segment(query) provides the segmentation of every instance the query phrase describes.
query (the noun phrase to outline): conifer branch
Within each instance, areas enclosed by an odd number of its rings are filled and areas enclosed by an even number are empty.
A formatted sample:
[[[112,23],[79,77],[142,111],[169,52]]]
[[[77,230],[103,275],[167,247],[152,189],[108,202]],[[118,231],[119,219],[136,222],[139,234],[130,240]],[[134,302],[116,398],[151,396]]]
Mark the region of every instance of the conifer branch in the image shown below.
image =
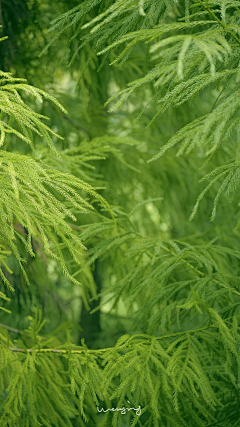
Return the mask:
[[[240,292],[236,291],[235,289],[231,289],[223,283],[219,281],[215,280],[217,279],[212,278],[211,280],[215,283],[225,288],[226,289],[230,290],[231,292],[236,294],[236,295],[240,296]],[[206,275],[201,271],[199,270],[194,266],[185,260],[183,259],[181,259],[181,262],[185,263],[188,267],[192,269],[201,276],[203,277]],[[173,255],[177,255],[170,249],[169,249],[165,246],[163,246],[164,249],[169,252]]]
[[[101,355],[102,352],[106,352],[111,351],[115,349],[121,351],[121,345],[119,346],[100,349],[90,349],[86,348],[78,349],[69,349],[71,350],[63,349],[53,349],[49,348],[33,349],[23,349],[12,347],[8,347],[12,352],[31,353],[41,354],[42,353],[48,353],[73,354],[97,354]],[[200,328],[196,328],[189,330],[174,333],[165,335],[158,337],[152,336],[145,334],[136,334],[132,336],[129,335],[127,338],[127,341],[123,344],[123,350],[125,351],[126,342],[127,342],[127,347],[130,351],[131,347],[134,347],[135,343],[135,340],[140,338],[159,341],[188,334],[195,334],[209,329],[218,327],[216,322]],[[7,327],[5,328],[11,331],[15,332],[18,330],[11,328]],[[233,317],[228,318],[224,320],[226,322]],[[240,315],[236,315],[235,318],[240,317]],[[0,326],[4,327],[1,323]],[[18,331],[17,333],[23,333]]]
[[[198,2],[202,5],[204,9],[208,11],[208,12],[223,28],[227,33],[231,34],[231,35],[240,45],[240,40],[236,35],[236,34],[232,32],[224,22],[217,17],[213,10],[209,7],[208,2],[208,0],[207,0],[206,5],[203,0],[198,0]]]

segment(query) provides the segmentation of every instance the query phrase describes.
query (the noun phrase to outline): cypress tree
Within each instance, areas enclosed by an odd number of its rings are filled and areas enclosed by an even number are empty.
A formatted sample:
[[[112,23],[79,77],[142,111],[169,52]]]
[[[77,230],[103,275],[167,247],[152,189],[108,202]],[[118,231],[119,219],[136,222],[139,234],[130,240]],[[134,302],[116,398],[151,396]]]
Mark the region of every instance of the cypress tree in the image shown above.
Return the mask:
[[[239,228],[239,92],[240,2],[229,0],[94,0],[28,1],[13,0],[0,3],[1,40],[0,82],[0,427],[79,427],[83,426],[118,427],[189,427],[238,427],[240,423],[240,345],[239,334],[240,300],[239,261],[240,257]]]

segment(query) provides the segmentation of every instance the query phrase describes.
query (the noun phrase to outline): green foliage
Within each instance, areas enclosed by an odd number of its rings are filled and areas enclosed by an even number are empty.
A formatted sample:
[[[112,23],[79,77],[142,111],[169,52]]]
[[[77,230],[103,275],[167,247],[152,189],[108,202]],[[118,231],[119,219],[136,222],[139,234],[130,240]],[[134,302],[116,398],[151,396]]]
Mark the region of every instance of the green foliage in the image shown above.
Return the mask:
[[[239,73],[240,17],[238,1],[178,0],[61,1],[52,5],[47,1],[22,3],[15,1],[20,12],[15,31],[21,51],[12,50],[9,70],[0,71],[0,184],[1,190],[0,223],[0,322],[0,426],[10,427],[61,426],[144,427],[156,426],[238,427],[240,422],[239,399],[240,381],[239,336],[240,298],[239,263],[240,255],[239,232]],[[95,338],[80,339],[88,325],[78,321],[84,310],[91,310],[91,317],[100,312],[101,330]],[[0,18],[3,28],[1,45],[16,46],[7,8]]]
[[[20,154],[6,152],[7,139],[13,134],[29,144],[34,151],[33,136],[33,131],[46,139],[48,144],[57,156],[58,154],[52,143],[51,134],[57,135],[40,120],[45,117],[37,113],[25,104],[20,96],[18,91],[22,89],[35,96],[42,103],[42,95],[53,102],[65,112],[66,112],[59,102],[50,95],[41,90],[23,83],[21,79],[12,78],[11,74],[1,72],[1,85],[0,106],[2,117],[0,126],[1,132],[1,145],[4,149],[0,154],[2,200],[1,207],[1,239],[0,243],[3,250],[2,254],[4,257],[4,250],[10,250],[18,260],[28,285],[29,283],[16,242],[16,238],[20,239],[31,256],[35,256],[33,249],[33,238],[43,247],[43,251],[60,261],[64,272],[70,280],[79,283],[69,273],[64,260],[62,251],[66,246],[77,264],[81,264],[80,258],[85,247],[72,228],[70,223],[66,222],[66,216],[76,222],[76,218],[70,210],[71,206],[79,210],[86,212],[94,207],[79,194],[79,190],[99,201],[105,209],[109,210],[107,202],[98,194],[92,186],[69,174],[59,172],[44,165],[27,156]],[[58,193],[67,201],[68,206],[49,192],[49,188]],[[10,290],[14,290],[1,268],[1,277]],[[12,273],[3,260],[7,272]],[[1,293],[1,298],[6,298],[6,295]],[[18,129],[14,128],[13,123]]]

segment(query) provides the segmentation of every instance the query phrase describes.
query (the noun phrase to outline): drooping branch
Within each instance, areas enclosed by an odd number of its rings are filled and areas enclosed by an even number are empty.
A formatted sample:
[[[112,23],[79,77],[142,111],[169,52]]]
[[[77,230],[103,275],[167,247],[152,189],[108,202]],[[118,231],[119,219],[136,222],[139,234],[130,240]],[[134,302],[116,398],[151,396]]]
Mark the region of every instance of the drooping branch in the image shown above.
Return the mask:
[[[12,352],[29,353],[35,353],[39,354],[44,353],[53,353],[66,354],[70,353],[75,354],[81,354],[85,353],[86,354],[90,353],[92,354],[96,354],[108,351],[112,351],[115,347],[111,347],[102,349],[88,349],[85,345],[85,347],[78,349],[53,349],[49,348],[35,349],[21,349],[13,347],[8,347]],[[148,338],[151,342],[153,338],[155,341],[176,337],[186,334],[192,334],[206,330],[212,328],[216,328],[217,326],[216,322],[206,326],[186,331],[183,331],[162,336],[158,337],[152,336],[145,334],[137,334],[129,337],[127,344],[129,350],[134,344],[134,339],[139,338]],[[123,350],[126,351],[126,343],[124,343],[124,348],[119,347],[115,348],[119,351]],[[240,317],[240,315],[238,315],[234,317]],[[232,317],[224,320],[232,319]]]

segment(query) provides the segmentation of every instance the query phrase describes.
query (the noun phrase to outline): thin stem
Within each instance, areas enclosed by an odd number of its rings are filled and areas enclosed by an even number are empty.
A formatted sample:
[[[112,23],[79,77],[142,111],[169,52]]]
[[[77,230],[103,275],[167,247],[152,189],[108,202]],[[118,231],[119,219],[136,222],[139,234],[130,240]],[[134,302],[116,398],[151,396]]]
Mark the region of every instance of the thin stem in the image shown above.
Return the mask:
[[[28,332],[18,330],[18,329],[10,327],[10,326],[0,323],[0,327],[1,327],[17,334],[25,335],[30,336],[30,334],[26,333]],[[42,335],[41,339],[45,340],[46,338],[47,337],[43,337]]]
[[[11,327],[4,324],[0,323],[0,327],[4,328],[10,331],[14,332],[18,334],[22,334],[23,333],[19,330]]]
[[[47,349],[49,348],[43,349],[45,348],[39,349],[21,349],[12,347],[8,347],[12,352],[29,353],[54,353],[66,354],[70,353],[74,354],[91,353],[98,353],[104,351],[112,350],[112,348],[98,349],[94,350],[84,349],[74,350],[54,349]],[[2,345],[1,343],[0,346]]]
[[[91,354],[109,351],[113,350],[115,348],[113,347],[101,349],[92,349],[92,350],[85,348],[80,349],[76,350],[52,349],[21,349],[12,347],[8,347],[12,352],[29,353],[50,353],[69,354],[67,353],[76,354]],[[158,337],[142,334],[138,334],[131,337],[134,342],[135,337],[145,337],[151,339],[160,340],[169,338],[185,334],[197,333],[213,327],[217,327],[216,323],[199,328],[175,333]],[[115,349],[121,351],[121,346]],[[224,320],[233,319],[230,317]],[[240,317],[240,315],[236,315],[238,316],[233,317]],[[132,344],[128,343],[129,347]],[[127,348],[123,348],[124,351]],[[133,341],[132,347],[134,345]]]

